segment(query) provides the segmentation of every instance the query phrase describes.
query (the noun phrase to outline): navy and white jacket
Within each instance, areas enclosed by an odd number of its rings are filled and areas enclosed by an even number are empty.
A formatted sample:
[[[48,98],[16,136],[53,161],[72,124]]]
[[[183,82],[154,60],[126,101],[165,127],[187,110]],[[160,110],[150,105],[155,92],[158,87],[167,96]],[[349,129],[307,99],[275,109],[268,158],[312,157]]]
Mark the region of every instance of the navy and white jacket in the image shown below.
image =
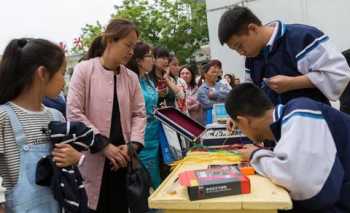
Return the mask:
[[[36,182],[38,185],[50,187],[53,193],[55,198],[58,202],[64,213],[88,213],[88,200],[84,185],[84,181],[78,168],[78,166],[73,165],[62,168],[58,168],[53,160],[52,154],[44,157],[38,162],[36,170]],[[99,134],[94,134],[93,130],[89,128],[80,122],[69,122],[51,121],[48,126],[47,133],[50,138],[50,142],[54,144],[69,144],[78,151],[84,151],[89,150],[93,153],[99,152],[107,145],[108,141],[105,137]]]
[[[329,40],[329,37],[319,30],[310,26],[298,24],[284,24],[278,20],[267,25],[275,26],[273,35],[267,45],[258,56],[246,59],[245,68],[246,80],[252,82],[261,87],[269,96],[275,105],[280,104],[285,104],[290,100],[297,97],[307,97],[325,103],[329,104],[329,100],[337,101],[350,80],[350,69],[343,55],[338,51],[335,48]],[[279,94],[275,92],[268,87],[263,79],[267,79],[277,75],[297,76],[306,75],[315,86],[316,88],[294,90]]]
[[[271,128],[277,143],[273,151],[262,149],[255,152],[251,159],[251,163],[259,173],[269,178],[275,183],[284,187],[288,190],[292,198],[294,206],[293,212],[313,212],[314,209],[318,213],[341,213],[350,212],[350,116],[326,105],[307,98],[297,98],[284,105],[278,105],[274,110],[274,121]]]

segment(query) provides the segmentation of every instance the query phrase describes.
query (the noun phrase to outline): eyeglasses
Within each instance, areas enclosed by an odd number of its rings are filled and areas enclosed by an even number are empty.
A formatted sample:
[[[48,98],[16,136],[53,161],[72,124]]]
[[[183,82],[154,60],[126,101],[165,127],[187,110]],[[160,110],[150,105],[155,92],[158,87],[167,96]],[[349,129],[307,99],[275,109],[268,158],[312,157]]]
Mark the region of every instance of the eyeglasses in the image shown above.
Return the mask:
[[[236,43],[236,44],[232,46],[232,50],[233,49],[240,53],[244,52],[243,47],[241,43]]]
[[[230,44],[228,44],[230,48],[238,52],[239,53],[243,53],[244,51],[243,47],[243,43],[242,43],[241,39],[237,38],[234,41],[232,40],[231,39]]]
[[[145,57],[149,57],[153,58],[155,57],[151,54],[147,54],[143,56]]]

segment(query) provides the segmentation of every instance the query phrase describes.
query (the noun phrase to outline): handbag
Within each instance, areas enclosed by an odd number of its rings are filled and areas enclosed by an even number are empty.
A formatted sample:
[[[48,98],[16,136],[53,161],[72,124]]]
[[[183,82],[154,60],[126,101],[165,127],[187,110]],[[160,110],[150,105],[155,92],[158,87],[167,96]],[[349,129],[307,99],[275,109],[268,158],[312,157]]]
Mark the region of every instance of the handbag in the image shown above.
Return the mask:
[[[139,159],[131,143],[128,143],[128,152],[130,159],[128,163],[127,169],[126,180],[126,186],[128,205],[131,213],[143,213],[149,211],[148,204],[148,198],[150,194],[149,192],[151,185],[151,178],[148,172],[145,167]]]

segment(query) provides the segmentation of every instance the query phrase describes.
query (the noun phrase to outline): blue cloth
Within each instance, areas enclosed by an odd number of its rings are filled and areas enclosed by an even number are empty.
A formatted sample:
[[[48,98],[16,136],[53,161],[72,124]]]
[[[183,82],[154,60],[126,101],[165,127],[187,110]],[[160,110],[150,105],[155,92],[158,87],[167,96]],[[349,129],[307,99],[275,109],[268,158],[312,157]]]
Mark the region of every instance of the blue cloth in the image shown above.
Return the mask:
[[[162,125],[161,123],[159,126],[160,127],[159,132],[160,147],[162,155],[162,158],[164,163],[169,165],[175,161],[175,158],[172,153],[168,142]]]
[[[337,75],[342,76],[349,68],[343,68],[343,66],[347,66],[345,60],[338,53],[333,50],[329,44],[328,37],[319,30],[310,26],[298,24],[284,24],[277,20],[276,25],[278,29],[274,40],[271,46],[266,46],[257,57],[247,58],[245,64],[246,70],[246,74],[254,83],[262,88],[270,98],[275,105],[280,104],[285,104],[291,99],[299,97],[307,97],[323,103],[330,104],[328,98],[324,95],[333,91],[342,91],[347,83],[337,79]],[[316,87],[307,89],[301,89],[289,91],[279,94],[269,88],[264,81],[265,78],[270,78],[277,75],[284,75],[293,77],[307,74],[320,70],[323,72],[319,76],[313,75],[313,82]],[[335,75],[329,74],[333,72]]]
[[[147,169],[151,176],[152,186],[155,190],[159,186],[161,182],[159,162],[159,148],[160,144],[159,139],[159,126],[160,124],[158,120],[157,121],[152,112],[156,109],[158,101],[158,93],[153,82],[149,79],[147,75],[140,78],[140,83],[144,98],[145,102],[146,109],[147,121],[145,132],[145,137],[144,148],[140,151],[139,156],[140,159]]]
[[[55,98],[44,97],[43,102],[44,105],[48,107],[56,109],[61,112],[64,116],[65,118],[66,116],[66,102],[64,96],[61,94]]]
[[[10,121],[15,133],[15,137],[20,153],[20,167],[18,180],[16,186],[9,191],[6,192],[6,212],[13,213],[31,212],[36,213],[59,213],[59,207],[57,202],[56,202],[50,189],[51,188],[39,186],[35,184],[35,170],[37,162],[41,159],[41,157],[49,154],[51,149],[52,149],[51,144],[27,144],[24,130],[18,119],[16,114],[8,104],[0,106],[5,108],[9,117]]]
[[[213,117],[212,113],[213,109],[211,108],[210,108],[206,110],[206,124],[210,124],[213,123]]]
[[[275,122],[271,126],[274,136],[278,142],[275,149],[279,149],[280,153],[284,153],[286,157],[283,161],[284,166],[288,164],[288,159],[294,155],[293,162],[290,163],[289,172],[285,172],[284,177],[288,177],[288,173],[296,175],[288,181],[290,191],[293,192],[293,183],[297,178],[301,182],[297,184],[299,192],[295,196],[308,192],[305,188],[309,187],[309,189],[320,188],[312,197],[293,201],[293,212],[342,213],[350,212],[350,116],[324,104],[312,100],[307,98],[298,98],[288,102],[285,106],[279,105],[274,113]],[[270,173],[276,168],[273,163],[268,165]],[[257,151],[252,157],[257,158],[255,155],[260,155],[265,151]],[[299,153],[287,153],[291,150],[299,150]],[[274,180],[278,182],[282,179],[274,175]],[[307,170],[314,174],[306,174]],[[331,163],[328,170],[327,164]],[[333,152],[331,147],[334,147],[335,151]],[[321,162],[319,157],[324,158]],[[291,169],[299,171],[291,171]],[[313,184],[308,185],[309,182]]]
[[[218,82],[217,81],[214,87],[209,87],[207,83],[205,81],[199,88],[197,92],[197,99],[199,103],[200,103],[203,110],[203,121],[207,124],[211,123],[212,121],[212,117],[208,117],[208,113],[212,113],[213,104],[220,103],[224,103],[227,96],[231,89],[225,84]],[[210,99],[209,100],[208,94],[211,89],[214,95],[214,98]]]

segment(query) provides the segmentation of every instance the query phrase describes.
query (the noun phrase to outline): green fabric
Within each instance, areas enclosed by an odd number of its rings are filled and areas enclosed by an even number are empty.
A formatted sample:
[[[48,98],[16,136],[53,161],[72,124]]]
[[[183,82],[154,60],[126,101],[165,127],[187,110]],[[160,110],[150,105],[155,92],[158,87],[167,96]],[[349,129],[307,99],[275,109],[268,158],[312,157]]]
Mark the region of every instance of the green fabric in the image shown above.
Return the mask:
[[[158,135],[159,127],[159,121],[157,121],[152,112],[156,109],[158,101],[158,94],[156,90],[153,82],[146,76],[140,78],[140,83],[144,98],[145,102],[147,118],[147,123],[145,131],[145,138],[144,147],[139,154],[139,157],[149,172],[151,176],[152,182],[152,186],[155,190],[159,186],[161,182],[159,164],[159,139]]]

